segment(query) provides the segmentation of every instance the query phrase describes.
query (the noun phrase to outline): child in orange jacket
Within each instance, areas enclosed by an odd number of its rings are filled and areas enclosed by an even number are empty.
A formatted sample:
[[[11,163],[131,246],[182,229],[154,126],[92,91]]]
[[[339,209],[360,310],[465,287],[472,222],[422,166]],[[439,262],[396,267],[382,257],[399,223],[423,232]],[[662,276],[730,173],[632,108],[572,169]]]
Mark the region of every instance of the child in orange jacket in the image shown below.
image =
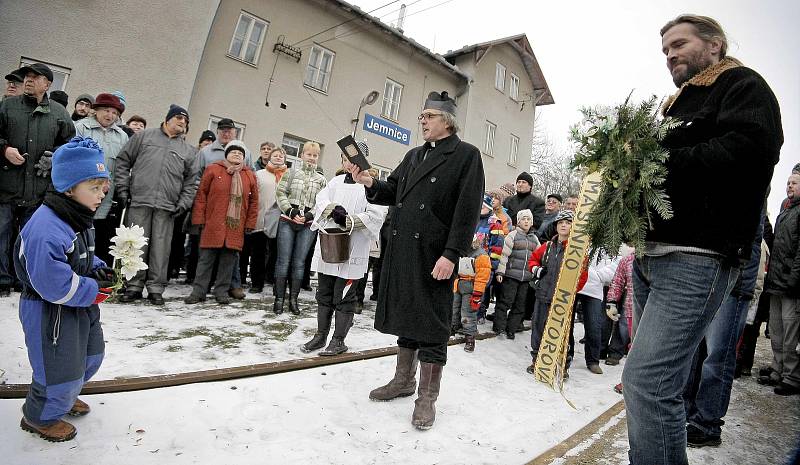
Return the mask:
[[[532,374],[538,353],[558,278],[573,220],[573,212],[568,210],[561,210],[553,221],[557,235],[537,248],[531,255],[527,266],[533,275],[532,285],[534,289],[536,298],[533,315],[531,321],[531,350],[532,362],[527,371]],[[570,325],[570,345],[565,368],[564,378],[568,378],[567,370],[569,369],[574,351],[574,341],[572,335],[572,325],[574,325],[574,311],[573,319]],[[584,262],[577,286],[576,293],[582,289],[588,277],[587,271],[588,257]]]
[[[492,268],[490,259],[486,252],[481,245],[480,241],[477,236],[473,240],[473,251],[469,257],[463,257],[459,259],[458,268],[458,277],[454,283],[454,295],[452,313],[451,333],[455,334],[461,325],[461,330],[465,335],[466,341],[464,351],[473,352],[475,345],[475,336],[477,332],[477,313],[480,307],[484,291],[491,276]]]

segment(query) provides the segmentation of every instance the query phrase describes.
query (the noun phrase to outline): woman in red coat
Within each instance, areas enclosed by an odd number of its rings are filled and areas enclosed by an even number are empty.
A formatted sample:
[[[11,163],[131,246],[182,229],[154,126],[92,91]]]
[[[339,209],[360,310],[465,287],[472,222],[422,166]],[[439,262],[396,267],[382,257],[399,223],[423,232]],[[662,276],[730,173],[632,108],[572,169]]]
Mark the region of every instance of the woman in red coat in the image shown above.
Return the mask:
[[[216,301],[220,304],[228,304],[230,300],[228,294],[233,267],[237,264],[237,252],[242,250],[245,233],[255,229],[258,211],[258,188],[254,173],[244,163],[246,148],[242,141],[234,140],[225,145],[225,159],[214,163],[205,169],[196,197],[192,213],[192,224],[201,227],[200,252],[192,293],[185,299],[185,303],[192,304],[205,300],[215,261],[218,262],[214,292]]]

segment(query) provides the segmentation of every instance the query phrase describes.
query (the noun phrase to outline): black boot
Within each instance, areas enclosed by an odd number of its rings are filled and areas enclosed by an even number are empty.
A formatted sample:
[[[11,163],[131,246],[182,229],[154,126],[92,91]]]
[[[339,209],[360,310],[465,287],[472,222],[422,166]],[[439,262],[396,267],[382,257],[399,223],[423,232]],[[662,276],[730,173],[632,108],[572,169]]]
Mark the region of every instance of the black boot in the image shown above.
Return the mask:
[[[298,296],[300,292],[301,288],[302,280],[291,280],[291,284],[289,300],[289,310],[292,314],[296,315],[300,315],[300,310],[298,302]]]
[[[318,354],[322,356],[328,356],[337,355],[346,352],[349,348],[344,344],[344,340],[352,325],[354,314],[340,311],[337,311],[335,315],[335,325],[334,334],[327,348]]]
[[[316,333],[312,339],[301,346],[301,352],[308,353],[323,348],[325,345],[330,328],[333,315],[333,310],[328,307],[324,307],[320,305],[318,309],[317,319],[318,321],[318,328]]]
[[[275,279],[274,290],[275,298],[274,303],[273,310],[276,315],[279,315],[283,313],[284,300],[285,296],[286,286],[286,278],[276,277]]]

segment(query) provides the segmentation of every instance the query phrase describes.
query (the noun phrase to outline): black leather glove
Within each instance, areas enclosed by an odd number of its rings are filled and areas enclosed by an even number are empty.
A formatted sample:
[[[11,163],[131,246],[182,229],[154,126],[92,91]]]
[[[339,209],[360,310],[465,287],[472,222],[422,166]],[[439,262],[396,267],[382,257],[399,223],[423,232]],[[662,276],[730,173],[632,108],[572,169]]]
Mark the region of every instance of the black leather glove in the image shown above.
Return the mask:
[[[296,216],[300,215],[300,211],[298,208],[294,208],[294,207],[290,209],[287,215],[290,219],[294,219]]]
[[[127,207],[129,203],[129,198],[127,193],[117,193],[116,195],[116,199],[120,207],[120,209],[123,209]]]
[[[109,267],[100,267],[93,271],[91,277],[97,281],[100,288],[107,288],[112,287],[116,279],[116,271]]]
[[[187,209],[185,207],[181,206],[179,206],[171,215],[172,218],[176,218],[181,216],[185,214],[187,211]]]
[[[33,166],[36,170],[36,175],[41,177],[45,177],[49,176],[52,166],[52,158],[53,152],[49,151],[44,151],[38,162]]]
[[[334,221],[337,224],[343,227],[346,227],[347,212],[345,208],[340,205],[336,205],[332,211],[330,216]]]
[[[548,270],[546,266],[540,266],[535,268],[533,271],[535,279],[540,279],[546,275]]]
[[[306,223],[311,222],[314,220],[314,215],[311,211],[307,211],[304,215],[305,221]]]

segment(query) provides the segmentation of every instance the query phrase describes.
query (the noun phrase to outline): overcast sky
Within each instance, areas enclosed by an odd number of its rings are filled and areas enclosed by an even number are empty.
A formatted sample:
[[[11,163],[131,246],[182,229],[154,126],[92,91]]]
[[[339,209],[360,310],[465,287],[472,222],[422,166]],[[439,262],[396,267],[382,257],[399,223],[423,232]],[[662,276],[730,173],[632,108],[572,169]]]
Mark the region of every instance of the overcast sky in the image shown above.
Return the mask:
[[[598,104],[612,105],[622,101],[635,88],[634,97],[640,100],[652,95],[665,96],[675,92],[661,49],[659,30],[669,20],[682,13],[693,13],[711,16],[721,23],[729,38],[729,55],[737,57],[764,77],[780,101],[785,139],[780,162],[776,168],[769,202],[770,216],[774,221],[780,201],[785,197],[785,183],[792,166],[800,160],[800,35],[796,30],[800,20],[800,3],[796,0],[769,0],[757,1],[735,0],[672,0],[668,2],[611,0],[595,1],[452,0],[442,5],[423,11],[446,0],[404,0],[372,14],[378,16],[389,13],[403,3],[409,4],[404,30],[406,34],[440,54],[467,45],[522,33],[526,33],[556,102],[541,108],[542,129],[555,142],[567,148],[569,126],[580,120],[579,107]],[[385,4],[391,0],[349,0],[367,11]],[[397,12],[382,18],[387,23],[396,21]],[[720,186],[721,195],[737,186]]]

